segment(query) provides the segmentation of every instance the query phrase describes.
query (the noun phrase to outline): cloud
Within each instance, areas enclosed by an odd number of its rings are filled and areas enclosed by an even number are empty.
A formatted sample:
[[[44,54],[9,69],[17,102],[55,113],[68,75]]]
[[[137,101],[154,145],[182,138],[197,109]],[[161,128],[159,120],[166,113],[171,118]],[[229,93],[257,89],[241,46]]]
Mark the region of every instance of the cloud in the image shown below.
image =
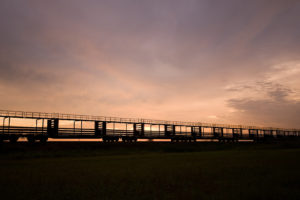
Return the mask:
[[[35,0],[20,2],[4,0],[0,4],[0,89],[0,105],[5,108],[25,110],[37,110],[53,112],[74,112],[98,115],[108,115],[186,120],[191,121],[211,121],[210,116],[217,116],[216,122],[237,123],[237,117],[229,118],[236,113],[231,110],[255,110],[255,101],[258,106],[295,105],[299,98],[299,73],[300,31],[299,24],[300,2],[291,0],[219,1],[204,0],[170,1],[121,1],[116,0],[58,1],[44,2]],[[246,122],[250,119],[244,114],[242,121]],[[264,122],[269,121],[269,116],[265,116]]]
[[[266,126],[282,127],[289,128],[300,128],[299,111],[300,113],[300,101],[296,101],[286,100],[281,98],[274,100],[260,100],[238,99],[230,99],[228,102],[229,106],[237,110],[234,115],[233,118],[240,121],[238,118],[247,119],[248,123]]]
[[[279,126],[289,128],[293,127],[296,128],[300,128],[300,120],[299,116],[300,108],[300,104],[299,93],[297,93],[298,86],[296,84],[293,89],[288,84],[277,77],[283,77],[276,74],[279,73],[288,74],[289,68],[282,69],[278,72],[275,66],[275,70],[265,75],[270,78],[267,78],[263,81],[258,81],[251,83],[227,87],[227,90],[234,93],[243,93],[238,97],[233,96],[227,100],[228,106],[235,110],[229,118],[233,120],[239,121],[245,124],[245,119],[247,119],[248,123],[269,126]],[[292,77],[295,73],[289,73]]]

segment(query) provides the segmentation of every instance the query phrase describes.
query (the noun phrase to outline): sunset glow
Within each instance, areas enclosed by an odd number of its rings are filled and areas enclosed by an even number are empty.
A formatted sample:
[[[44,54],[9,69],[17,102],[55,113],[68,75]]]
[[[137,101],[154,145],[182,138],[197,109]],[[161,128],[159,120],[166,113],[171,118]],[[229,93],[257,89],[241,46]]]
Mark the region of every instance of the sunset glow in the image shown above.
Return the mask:
[[[2,0],[0,4],[0,43],[0,109],[48,112],[70,113],[94,115],[221,123],[296,128],[300,128],[300,14],[300,1],[293,0],[213,1],[209,0],[123,1],[119,0],[55,1],[20,1]]]

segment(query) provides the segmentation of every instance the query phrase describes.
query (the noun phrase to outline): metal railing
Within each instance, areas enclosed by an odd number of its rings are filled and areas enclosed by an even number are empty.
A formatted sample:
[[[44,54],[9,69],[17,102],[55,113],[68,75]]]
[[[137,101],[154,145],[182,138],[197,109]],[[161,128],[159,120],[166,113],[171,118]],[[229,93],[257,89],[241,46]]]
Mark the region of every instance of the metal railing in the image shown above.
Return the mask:
[[[85,115],[67,114],[57,113],[35,112],[16,111],[6,110],[0,110],[0,117],[22,118],[35,119],[56,119],[67,120],[90,121],[101,121],[119,123],[141,123],[159,125],[166,125],[189,126],[199,126],[208,128],[215,127],[225,128],[250,129],[270,130],[291,131],[300,131],[300,129],[289,129],[269,127],[250,126],[242,125],[218,124],[211,123],[191,122],[174,121],[158,120],[147,119],[137,118],[127,118],[113,117],[99,116]]]

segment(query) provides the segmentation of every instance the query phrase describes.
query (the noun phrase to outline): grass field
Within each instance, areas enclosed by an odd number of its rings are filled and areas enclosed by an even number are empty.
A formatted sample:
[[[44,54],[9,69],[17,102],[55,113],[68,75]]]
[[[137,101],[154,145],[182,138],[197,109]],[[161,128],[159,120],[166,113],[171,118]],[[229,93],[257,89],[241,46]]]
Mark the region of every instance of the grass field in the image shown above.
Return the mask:
[[[86,200],[97,199],[238,199],[300,199],[300,143],[266,144],[228,144],[206,143],[184,144],[158,143],[114,144],[92,143],[82,142],[80,143],[51,143],[30,145],[26,143],[14,144],[2,144],[0,152],[0,190],[2,199],[24,199],[28,200],[39,199],[82,199]]]

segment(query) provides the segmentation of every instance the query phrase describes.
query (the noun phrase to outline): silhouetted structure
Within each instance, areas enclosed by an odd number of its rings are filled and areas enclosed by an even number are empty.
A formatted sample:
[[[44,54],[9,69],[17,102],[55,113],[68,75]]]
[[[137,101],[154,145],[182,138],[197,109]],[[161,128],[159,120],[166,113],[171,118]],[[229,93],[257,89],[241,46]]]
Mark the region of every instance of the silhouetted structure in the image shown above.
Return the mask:
[[[7,140],[11,142],[17,142],[20,137],[26,137],[30,143],[38,140],[42,142],[46,142],[48,138],[102,138],[104,142],[115,142],[121,139],[125,142],[133,142],[139,139],[169,139],[173,142],[186,141],[195,141],[198,139],[204,139],[217,140],[221,142],[231,141],[236,142],[243,140],[264,141],[272,139],[281,140],[300,137],[300,129],[286,129],[267,127],[246,126],[238,125],[212,124],[196,122],[165,121],[159,120],[140,119],[128,118],[107,117],[83,115],[79,115],[52,113],[31,112],[0,110],[0,115],[3,119],[3,123],[0,127],[0,141]],[[32,119],[36,120],[36,127],[15,126],[11,126],[11,118],[28,119]],[[63,120],[70,120],[74,121],[73,128],[63,128],[59,126],[59,122]],[[94,123],[94,128],[83,128],[82,122],[90,122]],[[75,128],[75,121],[79,121],[81,125],[80,128]],[[125,125],[126,128],[116,128],[116,126],[121,124]],[[40,119],[42,121],[41,126],[37,126]],[[112,128],[108,128],[108,125],[112,125]]]

